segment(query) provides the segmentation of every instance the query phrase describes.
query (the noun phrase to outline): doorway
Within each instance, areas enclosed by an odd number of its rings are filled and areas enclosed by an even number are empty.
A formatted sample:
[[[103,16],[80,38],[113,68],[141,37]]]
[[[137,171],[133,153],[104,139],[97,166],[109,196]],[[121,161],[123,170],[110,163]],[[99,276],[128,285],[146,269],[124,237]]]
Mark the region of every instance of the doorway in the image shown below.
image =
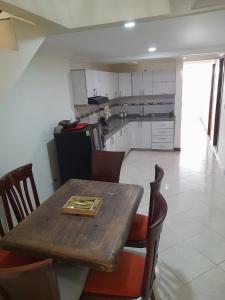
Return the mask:
[[[213,66],[215,63],[214,59],[209,61],[200,62],[185,62],[183,66],[183,80],[182,103],[182,123],[181,148],[183,149],[186,143],[190,143],[190,137],[193,144],[194,149],[200,143],[207,143],[208,140],[207,137],[209,118],[209,111],[211,95]],[[199,136],[201,136],[201,140],[199,140]]]
[[[184,63],[183,72],[183,81],[182,110],[182,117],[183,121],[188,122],[200,120],[205,128],[206,132],[208,129],[208,118],[209,108],[211,89],[212,73],[213,65],[214,61],[207,61],[205,62],[190,62]]]

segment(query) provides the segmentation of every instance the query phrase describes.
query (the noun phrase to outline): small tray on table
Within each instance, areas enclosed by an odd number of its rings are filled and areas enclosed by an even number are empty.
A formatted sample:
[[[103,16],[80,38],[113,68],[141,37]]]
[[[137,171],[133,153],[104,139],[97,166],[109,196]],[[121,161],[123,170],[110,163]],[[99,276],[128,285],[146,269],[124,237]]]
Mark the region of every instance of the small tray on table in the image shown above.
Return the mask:
[[[64,205],[62,208],[62,212],[64,213],[71,214],[76,214],[80,215],[93,216],[97,215],[98,212],[103,202],[102,198],[96,197],[77,196],[73,196],[69,198],[69,199]]]

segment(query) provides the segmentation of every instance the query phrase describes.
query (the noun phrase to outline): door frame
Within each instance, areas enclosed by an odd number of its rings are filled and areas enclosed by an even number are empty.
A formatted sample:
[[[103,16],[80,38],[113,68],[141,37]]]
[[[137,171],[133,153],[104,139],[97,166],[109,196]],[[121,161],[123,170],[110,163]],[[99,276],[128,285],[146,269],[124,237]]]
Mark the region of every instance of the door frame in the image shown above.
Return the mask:
[[[213,142],[213,146],[214,146],[216,150],[218,146],[219,128],[220,126],[221,105],[222,97],[224,73],[224,58],[221,58],[219,62],[220,65],[219,74],[218,86],[216,103],[215,122],[214,129]]]
[[[208,120],[208,124],[207,133],[210,138],[211,138],[212,119],[213,102],[214,98],[214,93],[215,77],[215,70],[216,66],[215,62],[212,66],[212,72],[211,87],[210,98],[209,109]]]

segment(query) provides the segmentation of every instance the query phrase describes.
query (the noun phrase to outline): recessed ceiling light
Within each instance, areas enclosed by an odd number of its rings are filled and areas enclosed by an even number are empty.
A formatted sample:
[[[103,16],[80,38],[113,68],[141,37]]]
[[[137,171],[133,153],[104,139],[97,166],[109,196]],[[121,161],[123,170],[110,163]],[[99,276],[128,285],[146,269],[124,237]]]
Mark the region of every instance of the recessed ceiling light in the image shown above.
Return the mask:
[[[183,57],[183,60],[186,60],[187,58],[188,57]]]
[[[155,52],[156,51],[156,47],[151,47],[147,50],[150,52]]]
[[[126,22],[124,25],[124,27],[129,28],[133,28],[135,26],[135,22],[131,21],[133,22]]]

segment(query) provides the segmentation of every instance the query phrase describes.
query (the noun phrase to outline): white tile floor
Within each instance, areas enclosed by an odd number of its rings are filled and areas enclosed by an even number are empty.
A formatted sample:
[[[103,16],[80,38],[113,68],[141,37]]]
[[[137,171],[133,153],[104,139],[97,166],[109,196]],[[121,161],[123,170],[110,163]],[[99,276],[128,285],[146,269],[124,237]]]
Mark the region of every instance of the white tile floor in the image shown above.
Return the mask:
[[[207,137],[200,123],[192,124],[194,129],[191,133],[187,127],[183,129],[182,152],[136,151],[132,151],[125,159],[122,169],[120,182],[141,184],[144,188],[145,192],[139,208],[139,212],[147,214],[149,201],[149,182],[154,180],[154,163],[160,164],[166,170],[161,191],[168,203],[168,213],[161,237],[157,279],[154,287],[158,300],[225,300],[225,177],[217,162],[212,149],[208,144]]]

